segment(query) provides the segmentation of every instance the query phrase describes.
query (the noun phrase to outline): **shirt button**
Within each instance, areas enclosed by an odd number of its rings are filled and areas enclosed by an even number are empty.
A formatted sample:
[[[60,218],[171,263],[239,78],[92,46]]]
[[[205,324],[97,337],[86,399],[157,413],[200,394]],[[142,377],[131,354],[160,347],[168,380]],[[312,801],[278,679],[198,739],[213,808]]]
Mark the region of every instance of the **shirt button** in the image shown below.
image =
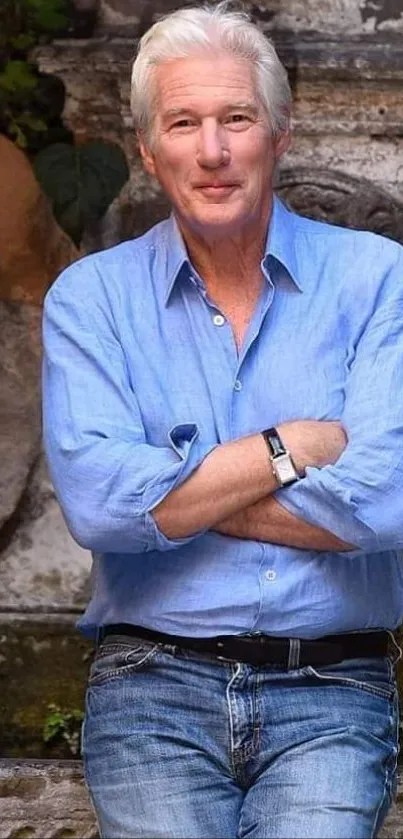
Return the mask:
[[[273,569],[268,569],[265,574],[265,576],[266,580],[270,582],[274,582],[276,578],[277,574],[275,570]]]
[[[237,391],[241,391],[242,389],[242,384],[240,380],[236,380],[234,384],[234,390]]]
[[[225,319],[221,314],[217,314],[213,317],[213,321],[214,325],[219,326],[220,326],[224,325],[225,321]]]

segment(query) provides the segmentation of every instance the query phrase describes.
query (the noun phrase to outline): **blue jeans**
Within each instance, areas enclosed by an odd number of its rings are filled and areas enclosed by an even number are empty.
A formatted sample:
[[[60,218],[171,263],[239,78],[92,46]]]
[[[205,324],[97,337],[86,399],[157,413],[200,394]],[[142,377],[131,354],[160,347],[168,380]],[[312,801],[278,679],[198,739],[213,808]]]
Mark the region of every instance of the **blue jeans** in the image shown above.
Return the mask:
[[[109,637],[99,646],[90,674],[83,731],[83,757],[87,784],[98,818],[101,836],[110,839],[154,837],[158,839],[265,839],[269,837],[293,839],[347,839],[376,836],[393,797],[396,778],[398,713],[393,663],[387,658],[351,660],[325,667],[284,670],[274,665],[261,668],[216,659],[124,636]]]

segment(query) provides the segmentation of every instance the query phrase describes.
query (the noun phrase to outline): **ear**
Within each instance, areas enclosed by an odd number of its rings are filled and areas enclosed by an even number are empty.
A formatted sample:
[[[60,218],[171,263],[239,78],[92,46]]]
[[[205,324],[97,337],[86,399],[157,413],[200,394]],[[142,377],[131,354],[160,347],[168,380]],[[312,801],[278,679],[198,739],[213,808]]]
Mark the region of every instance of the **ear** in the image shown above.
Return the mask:
[[[291,140],[291,134],[289,126],[275,138],[275,156],[277,160],[286,152],[289,147]]]
[[[155,165],[154,156],[144,136],[145,135],[137,134],[139,149],[143,164],[145,169],[151,176],[156,177],[156,172]]]

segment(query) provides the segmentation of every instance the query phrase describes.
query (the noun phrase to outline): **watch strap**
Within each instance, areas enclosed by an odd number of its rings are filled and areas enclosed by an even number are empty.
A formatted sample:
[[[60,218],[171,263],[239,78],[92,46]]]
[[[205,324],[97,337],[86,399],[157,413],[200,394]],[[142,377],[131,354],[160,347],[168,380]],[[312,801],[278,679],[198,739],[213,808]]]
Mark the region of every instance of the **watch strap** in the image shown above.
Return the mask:
[[[286,486],[298,480],[299,476],[290,454],[284,445],[276,428],[272,427],[263,431],[262,435],[267,445],[273,472],[280,486]]]
[[[275,426],[265,430],[262,433],[269,450],[271,458],[274,458],[280,455],[287,454],[287,450],[283,444],[279,434]]]

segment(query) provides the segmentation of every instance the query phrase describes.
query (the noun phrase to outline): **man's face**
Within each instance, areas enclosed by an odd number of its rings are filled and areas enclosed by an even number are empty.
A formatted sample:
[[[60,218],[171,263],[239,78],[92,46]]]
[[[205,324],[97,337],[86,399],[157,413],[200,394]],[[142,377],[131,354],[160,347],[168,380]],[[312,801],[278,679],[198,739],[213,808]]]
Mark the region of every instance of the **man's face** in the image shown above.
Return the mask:
[[[253,72],[249,63],[223,52],[212,52],[162,63],[155,70],[155,112],[152,147],[140,137],[140,149],[145,167],[159,182],[172,204],[180,225],[200,235],[235,235],[250,225],[267,222],[271,206],[273,171],[277,160],[289,145],[288,131],[274,139],[257,95]]]

